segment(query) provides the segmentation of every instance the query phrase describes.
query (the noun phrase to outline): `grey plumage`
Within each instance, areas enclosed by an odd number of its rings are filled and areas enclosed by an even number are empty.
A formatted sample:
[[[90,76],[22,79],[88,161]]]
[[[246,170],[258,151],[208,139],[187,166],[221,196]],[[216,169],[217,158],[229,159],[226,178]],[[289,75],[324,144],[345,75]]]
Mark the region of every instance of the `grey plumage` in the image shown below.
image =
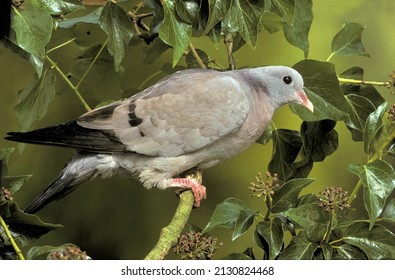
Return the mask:
[[[313,111],[312,105],[303,92],[303,80],[299,73],[291,68],[280,66],[270,66],[257,68],[222,72],[211,70],[186,70],[175,73],[130,98],[91,111],[81,116],[74,122],[24,133],[10,133],[6,139],[21,142],[63,146],[74,148],[78,151],[50,186],[27,208],[25,212],[34,213],[51,201],[64,196],[84,181],[97,177],[124,176],[137,176],[146,188],[155,187],[162,189],[174,186],[179,186],[181,181],[172,180],[190,169],[203,169],[211,167],[238,154],[252,144],[262,134],[277,108],[291,102],[299,103]],[[196,186],[192,185],[197,205],[205,195],[194,190]]]

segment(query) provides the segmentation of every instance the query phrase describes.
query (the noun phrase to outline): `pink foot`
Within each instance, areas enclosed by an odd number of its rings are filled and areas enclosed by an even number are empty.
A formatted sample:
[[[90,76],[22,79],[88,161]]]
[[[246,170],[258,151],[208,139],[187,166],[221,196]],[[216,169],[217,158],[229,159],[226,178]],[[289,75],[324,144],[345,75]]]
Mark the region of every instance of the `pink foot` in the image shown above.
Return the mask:
[[[194,205],[196,206],[194,207],[199,207],[202,199],[206,199],[206,188],[202,185],[195,181],[195,180],[187,178],[174,178],[170,179],[170,186],[175,187],[179,187],[183,189],[191,189],[193,193],[195,201]]]

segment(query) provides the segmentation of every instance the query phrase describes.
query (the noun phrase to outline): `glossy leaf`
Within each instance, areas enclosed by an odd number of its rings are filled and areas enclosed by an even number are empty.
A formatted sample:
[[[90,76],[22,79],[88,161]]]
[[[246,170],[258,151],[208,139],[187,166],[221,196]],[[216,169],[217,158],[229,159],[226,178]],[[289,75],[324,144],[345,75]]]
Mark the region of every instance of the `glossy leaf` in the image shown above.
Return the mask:
[[[22,90],[18,94],[18,103],[15,109],[16,115],[22,131],[26,131],[32,124],[34,122],[44,117],[48,110],[49,105],[53,99],[55,95],[55,76],[52,69],[50,70],[46,70],[41,77],[37,81],[37,76],[33,83],[28,87]]]
[[[305,89],[307,87],[306,93],[314,106],[314,113],[312,113],[306,109],[296,105],[290,105],[291,109],[301,117],[304,121],[315,121],[324,119],[341,120],[345,119],[350,109],[347,103],[339,84],[333,63],[323,62],[312,60],[304,60],[292,66],[303,76]]]
[[[116,71],[120,71],[120,65],[128,47],[129,42],[133,35],[132,31],[133,27],[131,22],[127,14],[123,8],[116,4],[110,1],[108,1],[105,5],[100,15],[99,22],[101,28],[107,33],[109,40],[108,47],[108,51],[113,55],[114,59],[114,64]]]
[[[236,239],[246,231],[250,227],[257,212],[251,209],[242,201],[238,199],[234,198],[228,198],[223,202],[217,205],[215,210],[209,222],[203,230],[203,233],[205,233],[216,228],[224,228],[233,229],[234,231],[232,236],[232,240]]]
[[[347,94],[346,99],[350,106],[351,110],[349,117],[345,122],[349,130],[351,130],[353,139],[355,141],[363,141],[363,132],[365,127],[366,121],[371,113],[376,109],[373,103],[368,99],[366,97],[354,94]]]
[[[43,7],[46,10],[52,15],[60,15],[72,12],[77,10],[84,9],[85,7],[81,2],[80,0],[31,0],[31,2],[35,5],[39,7]]]
[[[268,167],[269,171],[272,173],[277,173],[281,182],[284,180],[292,173],[292,165],[296,158],[302,146],[302,143],[300,134],[298,131],[282,129],[278,129],[272,132],[273,148],[273,155]]]
[[[318,247],[318,244],[309,241],[302,237],[297,236],[293,236],[291,240],[289,245],[283,250],[279,257],[279,260],[311,260],[313,256],[314,253]]]
[[[16,37],[15,43],[27,52],[39,58],[43,58],[45,54],[45,48],[49,41],[52,35],[53,23],[51,15],[48,12],[41,8],[30,5],[26,5],[23,11],[13,8],[12,13],[12,29],[15,31]]]
[[[270,33],[274,33],[279,31],[283,28],[286,23],[286,22],[282,17],[277,14],[273,12],[266,11],[262,13],[259,24],[259,29],[264,29],[268,31]]]
[[[255,47],[257,39],[258,30],[258,26],[260,19],[260,15],[256,13],[257,9],[263,9],[263,2],[257,1],[253,2],[248,0],[233,0],[228,12],[222,21],[221,25],[223,33],[232,33],[237,32],[241,35],[245,42],[251,46],[251,47]]]
[[[329,213],[320,208],[317,203],[311,203],[302,205],[296,208],[292,208],[288,210],[283,213],[287,218],[296,223],[304,229],[306,234],[307,240],[315,242],[322,240],[326,231],[329,220]]]
[[[296,0],[272,0],[271,3],[270,11],[271,11],[279,15],[284,19],[287,24],[292,25],[294,21],[295,7],[296,3],[295,5]],[[265,9],[268,8],[265,5]]]
[[[350,55],[357,55],[370,56],[366,52],[361,40],[362,34],[364,27],[357,23],[345,23],[342,28],[335,36],[332,41],[332,55],[336,54],[337,55],[341,55],[345,56]]]
[[[271,211],[274,213],[283,212],[297,206],[299,193],[306,187],[312,183],[316,179],[304,178],[300,178],[298,179],[293,179],[288,181],[282,185],[280,189],[276,190],[273,196],[273,202]]]
[[[88,23],[95,24],[99,24],[99,19],[103,9],[103,7],[99,7],[92,12],[86,15],[80,17],[76,17],[64,20],[58,22],[58,26],[62,28],[70,28],[77,24],[82,23]]]
[[[276,217],[268,221],[263,221],[258,224],[256,228],[257,232],[260,236],[264,238],[268,245],[269,249],[268,256],[269,254],[269,260],[274,260],[280,252],[282,248],[283,244],[284,233],[281,220],[277,217]]]
[[[163,1],[163,6],[164,18],[159,28],[159,37],[167,44],[173,47],[173,62],[172,60],[173,67],[177,64],[186,49],[190,41],[192,34],[192,26],[179,18],[175,11],[175,4],[174,0]]]
[[[301,128],[301,132],[303,143],[303,148],[305,155],[308,155],[314,162],[318,162],[322,161],[336,150],[338,146],[338,134],[334,128],[337,122],[329,120],[323,120],[316,122],[303,122]]]
[[[352,67],[347,69],[340,74],[339,73],[339,77],[344,78],[360,80],[363,80],[364,71],[363,68],[359,67]]]
[[[284,26],[284,31],[285,37],[288,42],[302,50],[304,53],[304,57],[307,58],[309,50],[309,44],[308,35],[311,25],[313,19],[312,4],[312,0],[296,0],[295,5],[294,17],[293,24],[288,24]]]
[[[338,246],[336,250],[337,250],[338,254],[344,257],[344,259],[351,260],[365,260],[368,258],[367,257],[364,252],[357,247],[347,244],[343,244],[339,246]]]
[[[393,198],[386,206],[383,212],[383,213],[382,217],[387,221],[391,222],[391,223],[395,224],[395,198]]]
[[[382,127],[383,127],[383,123],[382,119],[387,107],[387,103],[386,102],[381,105],[373,112],[370,114],[366,120],[363,136],[365,152],[370,155],[374,153],[375,152],[375,148],[376,140],[380,135]]]
[[[209,31],[225,17],[229,10],[232,3],[232,1],[214,0],[208,0],[208,5],[209,13],[205,29],[204,34],[208,34]]]
[[[387,197],[392,193],[395,187],[395,173],[392,166],[383,160],[376,160],[365,165],[357,164],[353,164],[349,165],[348,170],[353,173],[357,174],[362,181],[363,185],[363,192],[364,204],[370,219],[370,226],[372,227],[377,219],[383,211]]]
[[[372,260],[385,259],[395,259],[395,235],[385,227],[380,225],[375,225],[371,230],[368,223],[361,222],[354,224],[348,229],[343,237],[343,241],[349,244],[358,248],[364,252],[368,258]]]

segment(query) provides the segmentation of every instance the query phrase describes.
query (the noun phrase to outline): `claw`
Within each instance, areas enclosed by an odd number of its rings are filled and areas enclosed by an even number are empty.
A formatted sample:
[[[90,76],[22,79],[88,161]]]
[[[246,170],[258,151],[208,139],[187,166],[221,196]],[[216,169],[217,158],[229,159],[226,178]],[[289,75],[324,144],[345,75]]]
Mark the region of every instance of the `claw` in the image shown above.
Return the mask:
[[[173,187],[178,187],[182,189],[183,190],[188,189],[192,190],[194,197],[195,200],[194,205],[195,207],[199,207],[202,199],[206,199],[206,189],[203,185],[199,184],[196,180],[188,178],[174,178],[170,180],[170,185]]]

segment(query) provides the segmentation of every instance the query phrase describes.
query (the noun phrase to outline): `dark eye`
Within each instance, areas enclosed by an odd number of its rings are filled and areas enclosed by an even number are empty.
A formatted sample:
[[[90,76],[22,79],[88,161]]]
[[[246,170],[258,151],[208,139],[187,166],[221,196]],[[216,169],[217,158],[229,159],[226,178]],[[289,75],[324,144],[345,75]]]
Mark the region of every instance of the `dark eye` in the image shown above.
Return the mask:
[[[289,84],[292,82],[292,78],[290,76],[287,76],[283,77],[283,79],[284,83]]]

